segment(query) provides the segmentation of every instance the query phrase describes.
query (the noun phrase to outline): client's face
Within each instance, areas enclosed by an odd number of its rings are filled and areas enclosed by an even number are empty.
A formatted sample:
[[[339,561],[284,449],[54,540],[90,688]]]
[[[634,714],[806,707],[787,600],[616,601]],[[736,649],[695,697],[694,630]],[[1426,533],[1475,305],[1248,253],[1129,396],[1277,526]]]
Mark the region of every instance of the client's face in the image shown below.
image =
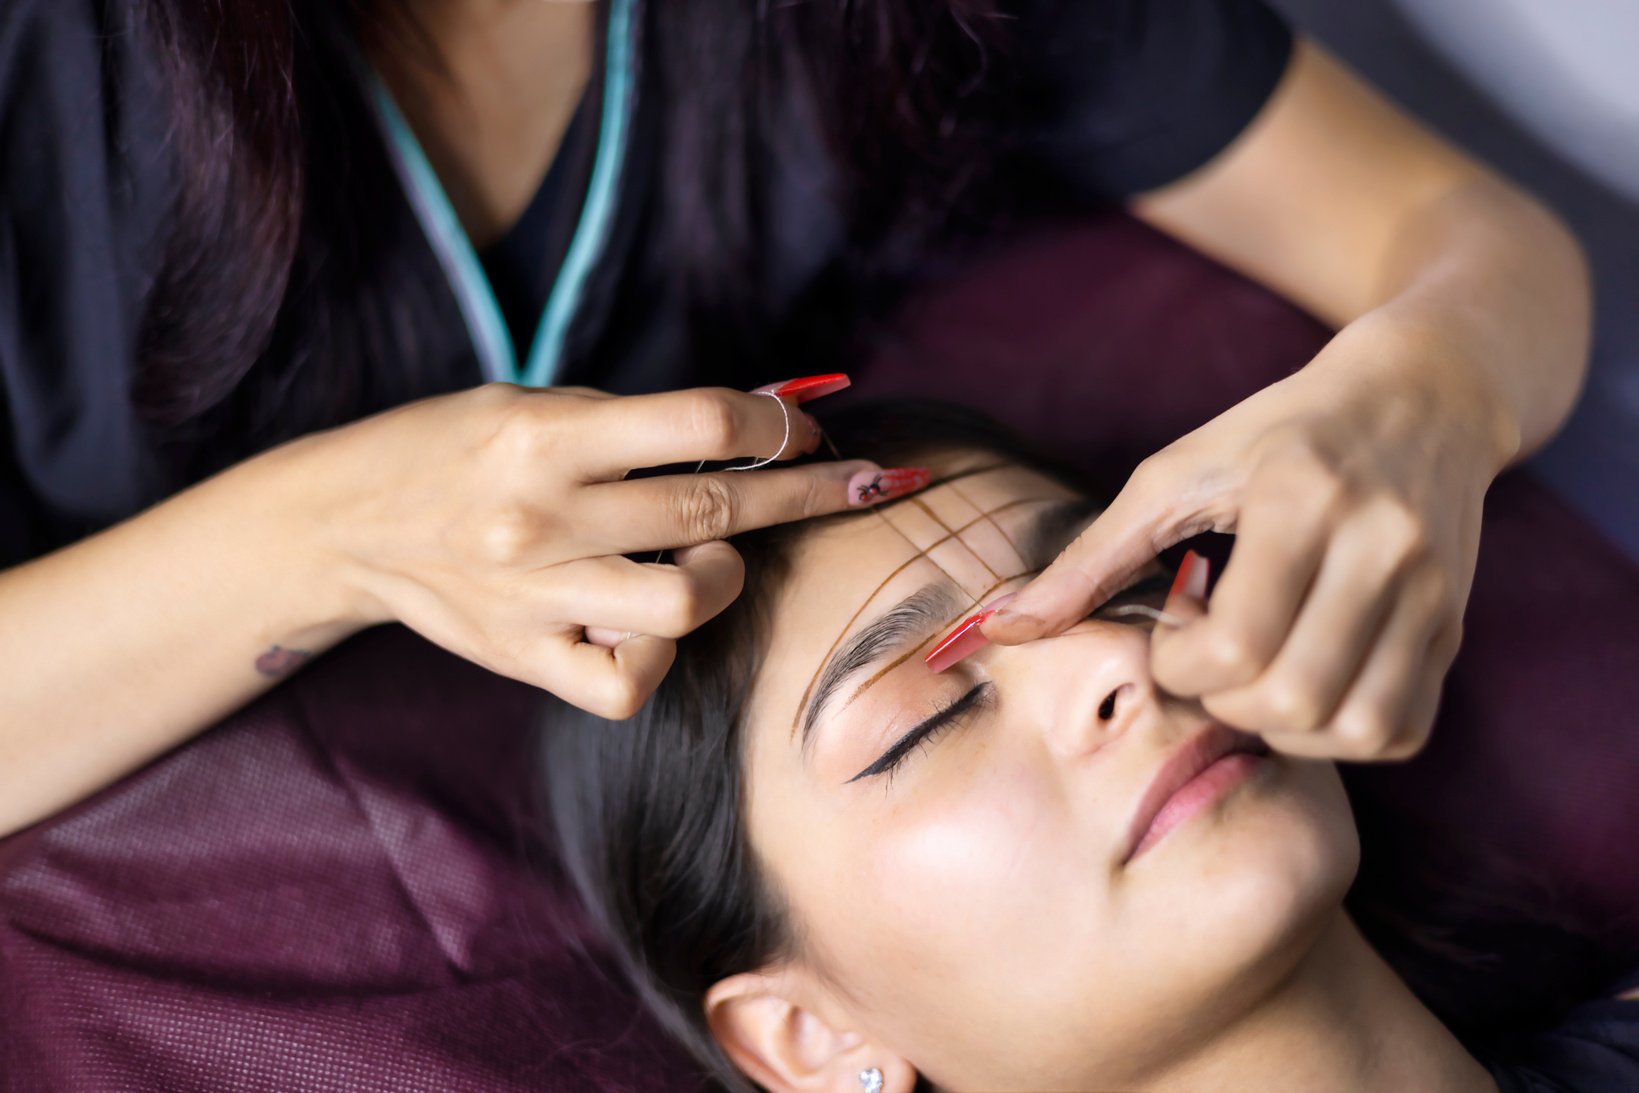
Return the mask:
[[[792,918],[798,955],[787,976],[812,1014],[861,1037],[860,1062],[882,1051],[909,1061],[935,1082],[955,1088],[1129,1088],[1224,1030],[1291,971],[1340,901],[1357,865],[1357,844],[1345,797],[1331,765],[1239,751],[1169,798],[1167,791],[1220,753],[1228,735],[1194,707],[1158,692],[1148,675],[1149,622],[1110,617],[1106,608],[1138,601],[1160,607],[1169,583],[1160,568],[1064,635],[1016,648],[990,647],[936,676],[922,659],[935,641],[980,604],[1023,585],[1094,515],[1085,499],[1033,471],[979,456],[952,459],[935,474],[948,480],[912,500],[820,527],[796,548],[791,579],[775,601],[771,649],[752,698],[746,745],[749,839]]]

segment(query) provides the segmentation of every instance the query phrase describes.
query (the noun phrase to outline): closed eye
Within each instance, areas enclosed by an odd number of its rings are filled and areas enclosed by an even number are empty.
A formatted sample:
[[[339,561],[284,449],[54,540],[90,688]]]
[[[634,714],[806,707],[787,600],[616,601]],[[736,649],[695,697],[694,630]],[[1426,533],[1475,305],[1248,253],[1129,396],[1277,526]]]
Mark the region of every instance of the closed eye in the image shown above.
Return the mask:
[[[981,706],[993,693],[993,685],[987,681],[977,684],[956,700],[912,728],[891,745],[879,758],[848,780],[848,784],[885,773],[892,774],[910,754],[922,746],[933,742],[945,731],[958,725],[964,716]]]

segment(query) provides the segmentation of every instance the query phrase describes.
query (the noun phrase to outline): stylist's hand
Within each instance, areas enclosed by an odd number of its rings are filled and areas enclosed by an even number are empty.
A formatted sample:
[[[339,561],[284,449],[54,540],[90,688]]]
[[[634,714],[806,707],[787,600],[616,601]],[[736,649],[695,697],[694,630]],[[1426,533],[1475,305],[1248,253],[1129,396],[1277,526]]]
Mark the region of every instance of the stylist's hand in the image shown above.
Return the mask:
[[[1213,718],[1262,735],[1275,748],[1296,755],[1353,759],[1400,758],[1419,751],[1429,735],[1444,677],[1456,653],[1475,564],[1483,495],[1507,460],[1509,437],[1465,392],[1439,389],[1434,374],[1459,371],[1428,367],[1431,348],[1361,324],[1346,329],[1305,369],[1257,394],[1145,460],[1103,515],[983,628],[990,640],[1010,645],[1063,631],[1120,589],[1128,577],[1174,543],[1209,530],[1237,534],[1233,554],[1206,608],[1181,627],[1157,626],[1152,639],[1152,676],[1167,692],[1198,699]]]
[[[849,479],[880,470],[866,462],[830,462],[736,473],[683,474],[623,480],[635,468],[765,457],[780,450],[786,427],[780,404],[773,398],[717,388],[620,398],[584,389],[536,390],[499,383],[412,403],[308,439],[317,540],[345,580],[345,598],[359,626],[399,620],[436,643],[491,670],[537,685],[585,709],[613,718],[629,717],[655,689],[674,660],[674,641],[723,610],[742,590],[743,561],[725,539],[746,530],[846,509],[860,498]],[[784,397],[791,417],[787,458],[813,451],[820,436],[812,418],[795,408],[800,392]],[[668,549],[676,549],[674,565],[628,560]],[[586,640],[590,627],[606,644]]]

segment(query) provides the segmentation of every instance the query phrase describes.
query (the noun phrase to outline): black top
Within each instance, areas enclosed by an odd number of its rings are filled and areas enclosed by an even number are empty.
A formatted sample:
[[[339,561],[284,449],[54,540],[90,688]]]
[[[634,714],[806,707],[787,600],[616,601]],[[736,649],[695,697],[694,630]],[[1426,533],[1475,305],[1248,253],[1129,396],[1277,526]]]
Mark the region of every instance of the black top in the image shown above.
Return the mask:
[[[145,508],[211,470],[163,457],[128,396],[148,296],[173,228],[178,179],[159,68],[146,39],[114,0],[9,0],[0,7],[0,567],[40,554]],[[1289,32],[1259,0],[1194,0],[1190,4],[1011,0],[1018,70],[1028,74],[1012,129],[1065,190],[1088,202],[1106,202],[1174,180],[1212,157],[1244,127],[1273,90],[1290,52]],[[611,233],[569,330],[559,380],[626,392],[674,387],[705,378],[680,350],[680,311],[653,243],[653,193],[661,184],[650,74],[640,61],[636,112]],[[378,271],[418,270],[426,275],[417,314],[433,323],[435,336],[416,343],[430,364],[418,371],[392,359],[371,367],[364,412],[483,382],[460,312],[401,191],[389,180],[378,197],[404,224],[396,250],[352,259],[363,291],[399,292]],[[794,298],[837,259],[846,231],[826,199],[821,141],[796,120],[761,198],[778,223],[764,273],[775,307]],[[546,193],[489,255],[515,328],[528,337],[580,209],[590,154],[544,189]],[[386,163],[382,134],[369,110],[339,107],[352,171]],[[258,430],[245,426],[240,459],[302,430],[281,417],[283,402],[257,394]],[[582,147],[596,143],[595,113],[574,137]],[[270,354],[298,352],[276,339]]]
[[[1501,1093],[1631,1093],[1639,1088],[1639,1000],[1618,997],[1639,990],[1639,968],[1611,985],[1600,997],[1575,1007],[1556,1028],[1541,1035],[1522,1037],[1506,1042],[1474,1045],[1475,1053],[1489,1065]]]

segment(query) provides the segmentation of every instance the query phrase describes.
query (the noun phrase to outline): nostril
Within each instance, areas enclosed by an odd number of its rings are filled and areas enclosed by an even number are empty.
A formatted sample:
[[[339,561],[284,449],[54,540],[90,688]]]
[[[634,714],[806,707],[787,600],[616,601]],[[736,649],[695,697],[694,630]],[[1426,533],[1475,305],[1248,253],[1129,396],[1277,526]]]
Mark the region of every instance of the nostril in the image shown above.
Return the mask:
[[[1108,724],[1116,718],[1118,711],[1124,704],[1130,704],[1137,693],[1131,681],[1122,684],[1109,693],[1100,704],[1098,708],[1098,716],[1101,722]]]

